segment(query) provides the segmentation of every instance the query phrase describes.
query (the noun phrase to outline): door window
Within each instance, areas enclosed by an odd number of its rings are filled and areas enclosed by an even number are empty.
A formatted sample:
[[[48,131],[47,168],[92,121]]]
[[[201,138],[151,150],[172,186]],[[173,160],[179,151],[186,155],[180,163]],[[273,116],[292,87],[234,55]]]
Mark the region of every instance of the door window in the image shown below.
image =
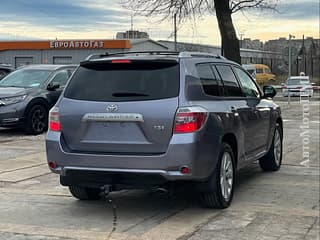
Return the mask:
[[[217,69],[222,79],[224,86],[224,93],[226,96],[233,97],[242,97],[243,95],[241,89],[235,76],[230,66],[220,65],[219,66],[218,64]]]
[[[65,86],[68,80],[69,76],[68,72],[67,70],[63,70],[63,71],[58,72],[54,77],[51,82],[51,83],[55,84],[59,84],[61,86],[59,87]]]
[[[210,64],[197,64],[196,67],[201,83],[203,90],[207,95],[215,96],[219,96],[219,86],[216,78],[213,72],[212,71]]]
[[[238,68],[234,68],[240,82],[242,87],[242,89],[246,97],[256,97],[256,98],[260,97],[259,91],[257,87],[251,78],[242,70]]]

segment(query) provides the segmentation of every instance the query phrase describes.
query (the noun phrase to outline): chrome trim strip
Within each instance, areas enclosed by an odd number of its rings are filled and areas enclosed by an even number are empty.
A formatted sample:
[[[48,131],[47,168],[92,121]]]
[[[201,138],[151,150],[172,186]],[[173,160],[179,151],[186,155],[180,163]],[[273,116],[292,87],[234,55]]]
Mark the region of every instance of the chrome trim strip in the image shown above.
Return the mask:
[[[143,116],[141,114],[135,113],[86,113],[82,119],[82,122],[144,122]]]

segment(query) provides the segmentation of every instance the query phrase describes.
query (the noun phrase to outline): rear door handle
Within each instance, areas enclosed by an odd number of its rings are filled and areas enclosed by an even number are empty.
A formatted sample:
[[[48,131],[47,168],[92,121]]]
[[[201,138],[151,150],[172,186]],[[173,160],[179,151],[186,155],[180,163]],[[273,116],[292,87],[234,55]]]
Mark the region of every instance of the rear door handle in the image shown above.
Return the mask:
[[[236,112],[237,110],[237,108],[233,106],[230,107],[230,108],[232,112]]]
[[[231,106],[230,108],[232,113],[235,115],[233,116],[239,116],[239,112],[238,114],[237,109],[235,106]]]

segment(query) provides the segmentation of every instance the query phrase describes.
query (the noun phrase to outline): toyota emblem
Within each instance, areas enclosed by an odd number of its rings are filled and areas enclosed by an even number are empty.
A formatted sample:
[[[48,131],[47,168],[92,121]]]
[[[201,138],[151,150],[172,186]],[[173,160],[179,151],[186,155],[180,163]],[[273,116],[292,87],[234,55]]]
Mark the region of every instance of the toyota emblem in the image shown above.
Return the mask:
[[[117,112],[118,110],[118,105],[114,104],[110,105],[108,105],[106,110],[109,112]]]

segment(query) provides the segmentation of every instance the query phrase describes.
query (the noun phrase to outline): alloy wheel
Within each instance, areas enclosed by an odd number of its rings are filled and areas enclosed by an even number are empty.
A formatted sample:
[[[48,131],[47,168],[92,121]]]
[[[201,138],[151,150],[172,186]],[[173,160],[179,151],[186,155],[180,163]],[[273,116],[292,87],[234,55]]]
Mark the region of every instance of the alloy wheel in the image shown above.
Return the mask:
[[[222,157],[221,165],[220,170],[220,183],[221,191],[222,195],[227,202],[230,199],[232,191],[233,185],[234,176],[233,171],[233,164],[231,155],[227,152],[225,152]]]

